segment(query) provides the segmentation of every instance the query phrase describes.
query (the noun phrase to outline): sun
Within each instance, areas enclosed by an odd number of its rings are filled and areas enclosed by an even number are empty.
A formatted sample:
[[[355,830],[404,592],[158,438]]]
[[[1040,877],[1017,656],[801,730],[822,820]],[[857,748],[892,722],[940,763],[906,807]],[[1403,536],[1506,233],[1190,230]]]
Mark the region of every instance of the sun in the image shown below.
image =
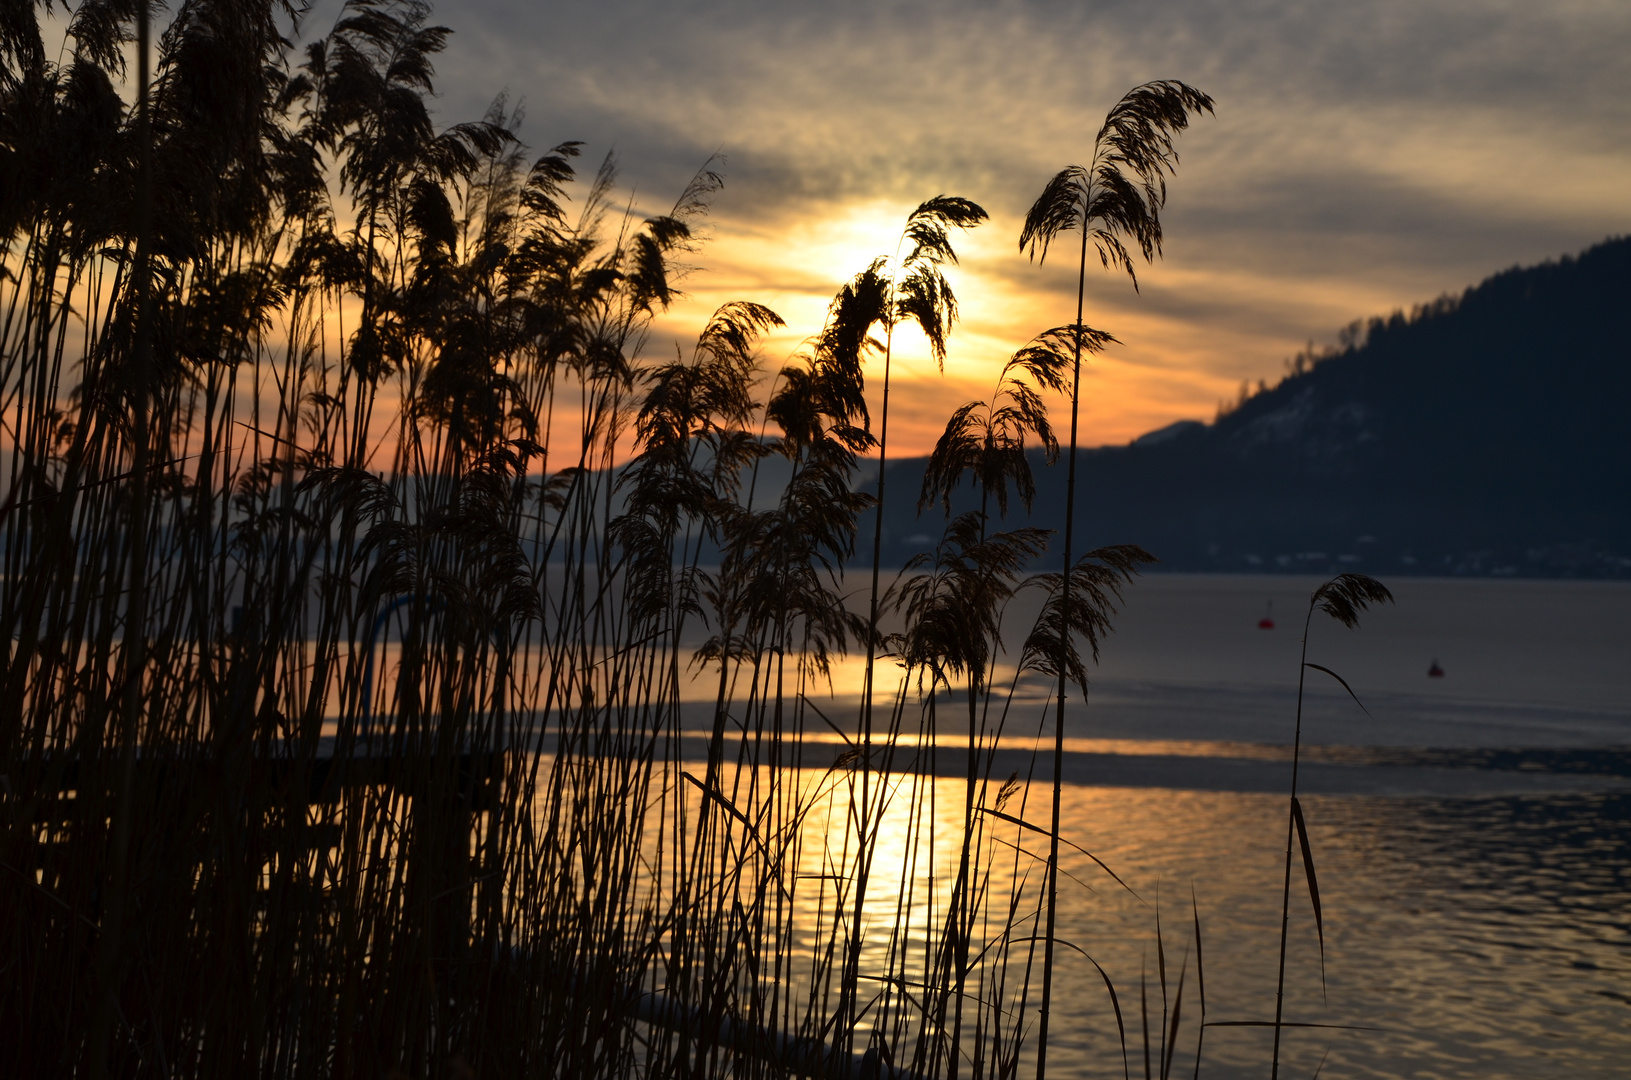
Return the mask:
[[[706,245],[694,260],[701,268],[680,283],[686,294],[654,327],[653,346],[685,352],[712,312],[724,302],[744,299],[766,304],[786,320],[785,328],[767,337],[760,350],[768,373],[796,357],[823,328],[832,299],[844,284],[880,258],[888,264],[910,252],[902,246],[903,226],[917,203],[906,200],[872,199],[807,205],[772,217],[715,219]],[[959,262],[942,268],[957,297],[959,319],[950,337],[943,370],[936,362],[921,331],[908,321],[895,330],[891,359],[891,453],[922,454],[932,448],[949,413],[965,401],[990,396],[1003,362],[1040,330],[1058,321],[1052,296],[1018,265],[1013,222],[991,222],[952,235]],[[881,387],[881,363],[873,356],[867,370],[869,398]]]

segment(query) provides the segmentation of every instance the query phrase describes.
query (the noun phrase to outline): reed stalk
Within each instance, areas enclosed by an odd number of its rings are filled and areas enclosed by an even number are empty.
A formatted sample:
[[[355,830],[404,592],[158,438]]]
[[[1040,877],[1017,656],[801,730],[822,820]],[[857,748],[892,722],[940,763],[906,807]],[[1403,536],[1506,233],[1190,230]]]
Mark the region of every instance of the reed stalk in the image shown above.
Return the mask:
[[[650,342],[722,176],[710,160],[667,208],[621,204],[614,158],[580,180],[576,141],[531,155],[503,98],[481,120],[440,126],[429,107],[446,31],[410,0],[353,0],[303,49],[296,5],[195,0],[138,52],[134,108],[122,96],[125,34],[141,36],[146,6],[83,5],[49,48],[36,15],[3,27],[0,374],[0,614],[8,647],[0,677],[0,1000],[6,1073],[138,1077],[553,1074],[563,1076],[1014,1075],[1035,1041],[1026,1019],[1044,894],[1019,863],[1026,832],[1058,836],[1023,819],[1027,779],[992,776],[1016,686],[1033,676],[1080,681],[1142,552],[1102,548],[1053,575],[1028,573],[1047,538],[966,516],[887,588],[875,522],[867,613],[851,611],[846,573],[870,498],[857,490],[858,457],[872,449],[863,366],[872,327],[884,325],[885,395],[895,324],[916,321],[940,361],[956,305],[940,269],[955,258],[947,235],[985,217],[972,202],[937,196],[909,216],[899,262],[841,286],[826,325],[769,380],[760,346],[780,316],[746,300],[723,305],[677,355]],[[1061,389],[1068,339],[1089,348],[1081,322],[1017,353],[985,415],[1003,454],[1049,435],[1040,393]],[[1003,611],[1026,588],[1043,593],[1043,616],[1016,658],[1004,658]],[[865,645],[861,710],[834,721],[833,666]],[[936,743],[952,685],[966,694],[967,738]],[[884,664],[899,678],[885,715],[872,687]],[[936,777],[941,752],[964,754],[945,792]]]
[[[1308,662],[1308,642],[1315,612],[1323,612],[1351,630],[1358,625],[1359,616],[1372,604],[1392,602],[1391,592],[1377,580],[1361,574],[1347,572],[1323,584],[1311,594],[1301,644],[1284,871],[1273,1041],[1271,1056],[1271,1080],[1277,1080],[1284,1018],[1286,957],[1288,945],[1293,841],[1299,839],[1313,909],[1319,934],[1323,984],[1324,944],[1321,906],[1314,863],[1298,792],[1304,691],[1307,671],[1313,669],[1330,675],[1364,708],[1342,677],[1328,668]]]
[[[1097,250],[1105,267],[1125,270],[1136,289],[1137,279],[1127,244],[1132,243],[1148,263],[1160,250],[1163,235],[1160,214],[1166,200],[1166,178],[1179,164],[1172,137],[1186,129],[1192,116],[1213,111],[1211,97],[1174,79],[1143,84],[1128,92],[1112,109],[1096,134],[1089,166],[1069,165],[1054,176],[1028,211],[1018,247],[1045,260],[1049,246],[1060,233],[1073,228],[1080,230],[1076,318],[1068,329],[1072,344],[1071,427],[1067,469],[1064,556],[1059,602],[1060,626],[1073,627],[1072,582],[1077,566],[1072,560],[1081,353],[1097,351],[1115,339],[1084,324],[1085,271],[1090,244]],[[1061,793],[1069,631],[1058,633],[1053,800],[1037,1064],[1038,1080],[1045,1076],[1054,964]]]

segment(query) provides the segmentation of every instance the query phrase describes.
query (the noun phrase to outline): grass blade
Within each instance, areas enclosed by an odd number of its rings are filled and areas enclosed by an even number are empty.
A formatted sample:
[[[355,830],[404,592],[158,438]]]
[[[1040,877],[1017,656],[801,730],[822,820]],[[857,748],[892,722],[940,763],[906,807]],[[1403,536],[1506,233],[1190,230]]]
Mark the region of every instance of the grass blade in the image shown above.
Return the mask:
[[[1060,842],[1085,855],[1098,865],[1123,888],[1142,902],[1142,898],[1133,890],[1100,859],[1085,849],[1061,836]],[[1044,836],[1052,836],[1050,830],[1044,828],[991,808],[981,807],[982,812]]]
[[[1206,1014],[1206,998],[1204,990],[1204,967],[1201,930],[1198,913],[1198,905],[1192,885],[1192,908],[1194,923],[1198,986],[1200,1001],[1201,1024],[1198,1030],[1195,1068],[1193,1076],[1198,1079],[1202,1053]]]
[[[1370,716],[1368,711],[1351,688],[1342,677],[1332,670],[1321,665],[1306,661],[1303,666],[1320,671],[1329,675],[1339,683],[1349,693],[1351,697],[1366,715]]]
[[[748,836],[759,848],[766,858],[774,861],[774,856],[750,820],[727,798],[687,772],[682,771],[680,775],[699,789],[705,797],[715,802],[743,826]]]
[[[1166,1080],[1170,1077],[1173,1058],[1176,1051],[1181,1015],[1182,998],[1187,971],[1187,957],[1181,966],[1180,977],[1173,1005],[1169,1030],[1167,1034],[1164,1059],[1161,1074],[1162,1080]]]
[[[1291,801],[1292,813],[1295,824],[1306,874],[1319,939],[1321,963],[1322,987],[1322,997],[1325,992],[1325,949],[1324,945],[1322,907],[1318,889],[1316,873],[1305,821],[1300,801],[1294,796]]]
[[[1150,1053],[1149,1016],[1147,987],[1147,969],[1145,964],[1141,963],[1140,999],[1143,1034],[1143,1044],[1145,1075],[1145,1080],[1153,1080]]]
[[[1159,903],[1159,882],[1157,888],[1156,921],[1158,974],[1160,982],[1162,1006],[1162,1022],[1157,1029],[1162,1037],[1157,1059],[1162,1063],[1161,1072],[1162,1080],[1166,1077],[1165,1065],[1168,1055],[1166,1032],[1166,1021],[1168,1014],[1168,989],[1163,936],[1160,920]]]
[[[1086,958],[1100,974],[1109,994],[1116,1020],[1124,1062],[1124,1075],[1130,1078],[1130,1069],[1127,1053],[1125,1029],[1122,1011],[1119,1004],[1119,999],[1112,981],[1099,963],[1081,948],[1071,942],[1061,938],[1055,938],[1055,943],[1071,949]],[[1146,1046],[1147,1042],[1147,1023],[1146,1025]]]

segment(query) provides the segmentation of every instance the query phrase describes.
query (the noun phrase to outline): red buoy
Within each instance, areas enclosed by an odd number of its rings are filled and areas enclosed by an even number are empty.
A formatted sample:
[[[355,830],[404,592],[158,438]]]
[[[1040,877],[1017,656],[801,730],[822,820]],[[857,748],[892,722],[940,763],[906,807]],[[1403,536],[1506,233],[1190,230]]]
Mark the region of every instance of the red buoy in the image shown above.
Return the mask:
[[[1445,673],[1435,657],[1427,673],[1429,677],[1436,678],[1443,678]]]

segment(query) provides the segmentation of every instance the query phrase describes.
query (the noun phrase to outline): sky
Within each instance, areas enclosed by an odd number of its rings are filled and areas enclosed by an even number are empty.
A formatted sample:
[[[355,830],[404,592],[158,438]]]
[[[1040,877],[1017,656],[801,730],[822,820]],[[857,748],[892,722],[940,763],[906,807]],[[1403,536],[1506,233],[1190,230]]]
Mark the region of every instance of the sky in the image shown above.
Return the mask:
[[[904,335],[896,353],[890,453],[927,452],[952,408],[990,394],[1001,362],[1038,332],[1073,319],[1075,273],[1067,248],[1039,265],[1017,249],[1022,216],[1054,171],[1089,158],[1095,131],[1120,94],[1148,79],[1178,78],[1213,95],[1218,109],[1179,138],[1180,165],[1170,184],[1164,258],[1139,270],[1139,284],[1090,268],[1085,321],[1121,340],[1083,375],[1083,445],[1116,444],[1179,419],[1209,420],[1244,380],[1274,382],[1299,348],[1334,342],[1340,326],[1459,291],[1498,270],[1575,252],[1631,228],[1631,10],[1626,0],[1343,0],[1203,0],[843,2],[595,0],[469,0],[438,5],[432,20],[455,31],[437,65],[442,120],[476,119],[499,91],[525,106],[521,137],[538,151],[568,138],[585,141],[584,170],[615,150],[626,192],[638,213],[662,213],[710,154],[723,154],[725,178],[682,300],[657,324],[649,349],[672,356],[725,300],[754,300],[777,310],[790,324],[764,350],[772,371],[818,330],[832,293],[875,255],[891,253],[908,211],[942,192],[979,201],[991,220],[956,242],[962,264],[951,274],[963,314],[941,374],[920,337]],[[327,29],[336,2],[314,8],[306,33]]]

